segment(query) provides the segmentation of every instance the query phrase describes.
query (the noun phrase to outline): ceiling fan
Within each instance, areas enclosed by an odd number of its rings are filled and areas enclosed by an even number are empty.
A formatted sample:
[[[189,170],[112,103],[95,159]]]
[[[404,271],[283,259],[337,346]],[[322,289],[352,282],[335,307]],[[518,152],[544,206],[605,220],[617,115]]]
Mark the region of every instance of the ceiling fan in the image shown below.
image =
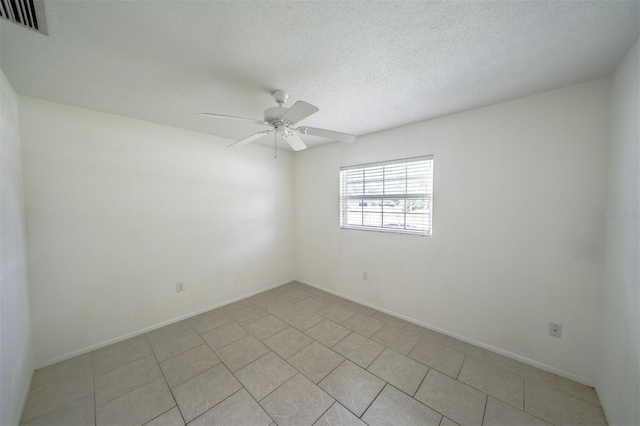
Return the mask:
[[[264,120],[258,120],[240,117],[209,113],[200,113],[199,115],[231,120],[250,122],[257,125],[271,127],[270,129],[264,130],[237,141],[228,146],[240,147],[269,134],[274,133],[276,137],[279,135],[289,144],[294,151],[298,151],[306,149],[307,147],[299,135],[308,135],[320,137],[343,142],[350,143],[355,140],[355,136],[350,134],[323,129],[303,126],[295,127],[298,122],[319,111],[318,107],[303,101],[299,101],[289,108],[282,106],[288,100],[288,94],[284,91],[279,90],[273,92],[272,95],[277,103],[277,107],[267,108],[264,112]]]

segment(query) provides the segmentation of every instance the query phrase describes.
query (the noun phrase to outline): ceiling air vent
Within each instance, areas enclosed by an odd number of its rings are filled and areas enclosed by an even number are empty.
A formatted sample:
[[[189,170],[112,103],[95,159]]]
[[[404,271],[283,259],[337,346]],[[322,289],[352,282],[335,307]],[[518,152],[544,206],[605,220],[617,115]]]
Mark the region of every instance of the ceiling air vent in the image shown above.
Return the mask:
[[[47,34],[44,9],[44,0],[0,0],[0,18],[2,18],[44,34]]]

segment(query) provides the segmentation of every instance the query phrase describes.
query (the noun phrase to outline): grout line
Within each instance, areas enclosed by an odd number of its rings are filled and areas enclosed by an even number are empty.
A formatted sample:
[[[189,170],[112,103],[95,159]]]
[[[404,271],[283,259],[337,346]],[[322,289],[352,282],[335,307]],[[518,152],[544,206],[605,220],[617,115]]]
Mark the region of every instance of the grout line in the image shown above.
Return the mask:
[[[353,331],[349,329],[346,330],[349,330],[349,333],[346,335],[333,345],[330,347],[333,351],[333,348],[348,337],[353,333]],[[309,337],[311,337],[310,335]],[[342,355],[341,353],[340,355]]]
[[[361,419],[368,410],[373,404],[386,387],[387,385],[391,385],[388,382],[384,381],[384,384],[380,390],[368,405],[365,409],[360,416],[355,416]]]
[[[165,414],[172,410],[172,409],[177,408],[178,408],[177,405],[175,406],[170,408],[164,412],[153,418],[147,422],[146,422],[141,426],[143,426],[151,422]]]
[[[163,370],[161,368],[155,353],[152,347],[152,353],[156,362],[167,387],[174,401],[175,407],[178,407],[178,410],[182,418],[185,425],[186,425],[186,422],[184,416],[181,411],[174,394],[172,389],[169,385]],[[151,343],[149,341],[148,335],[144,334],[145,337],[150,347],[151,347]]]
[[[243,390],[244,390],[248,393],[249,393],[241,383],[241,388],[226,397],[197,416],[192,419],[189,423],[193,422],[197,419],[201,417],[225,401]],[[184,417],[183,416],[183,420],[185,420]],[[186,421],[185,422],[187,425]]]
[[[276,423],[275,422],[271,416],[259,403],[253,396],[244,386],[241,382],[242,389],[240,390],[245,390],[247,393],[255,402],[266,415],[270,418],[272,423]],[[285,381],[285,382],[286,383],[288,380]]]
[[[459,380],[458,379],[466,361],[468,356],[466,354],[462,354],[464,355],[463,361],[461,365],[459,371],[458,369],[458,373],[454,379],[457,380]]]
[[[334,403],[333,403],[317,418],[313,420],[313,423],[310,423],[313,425],[332,408],[335,404],[339,404],[338,400],[334,398]],[[333,398],[331,395],[330,396]]]
[[[127,391],[105,402],[101,403],[100,407],[101,407],[127,394],[147,385],[159,379],[164,377],[162,370],[160,367],[154,354],[150,354],[144,357],[146,358],[153,355],[157,366],[161,373],[161,376],[155,377],[151,379],[146,379],[148,381],[133,389]],[[125,365],[123,367],[127,366],[142,359],[141,359]],[[116,370],[111,370],[114,371]],[[165,381],[166,383],[166,378]]]
[[[487,394],[485,397],[485,401],[482,418],[481,425],[484,424],[484,419],[486,414],[486,410],[487,408],[489,395]]]
[[[415,396],[423,384],[428,374],[431,369],[430,367],[427,367],[428,369],[417,388],[413,395],[411,395],[415,400]]]

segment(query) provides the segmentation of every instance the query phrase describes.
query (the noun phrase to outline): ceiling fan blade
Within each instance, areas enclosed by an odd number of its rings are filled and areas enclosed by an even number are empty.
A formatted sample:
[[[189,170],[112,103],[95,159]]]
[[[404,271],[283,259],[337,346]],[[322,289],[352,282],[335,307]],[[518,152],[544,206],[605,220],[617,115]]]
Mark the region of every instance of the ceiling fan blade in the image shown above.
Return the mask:
[[[307,147],[297,134],[293,133],[290,133],[283,135],[285,140],[291,147],[294,151],[298,151],[306,149]]]
[[[199,113],[196,115],[201,116],[207,116],[216,118],[220,118],[229,120],[242,121],[247,121],[252,122],[256,124],[263,125],[270,125],[262,120],[258,120],[247,118],[232,116],[218,114],[208,113]]]
[[[301,127],[297,129],[300,133],[315,136],[331,139],[342,142],[351,143],[355,140],[355,136],[350,134],[328,130],[310,127]]]
[[[298,101],[290,108],[284,113],[281,119],[288,121],[292,123],[296,123],[313,114],[320,110],[319,108],[313,105],[303,101]]]
[[[264,136],[273,132],[273,130],[268,130],[270,131],[265,131],[257,133],[240,140],[228,145],[228,147],[238,147],[243,146]]]

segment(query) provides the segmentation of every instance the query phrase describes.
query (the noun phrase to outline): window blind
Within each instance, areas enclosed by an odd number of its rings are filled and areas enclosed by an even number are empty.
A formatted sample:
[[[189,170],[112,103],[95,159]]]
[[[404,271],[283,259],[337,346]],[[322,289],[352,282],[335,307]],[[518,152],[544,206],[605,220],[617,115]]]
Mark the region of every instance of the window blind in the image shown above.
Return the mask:
[[[433,186],[433,155],[406,159],[344,167],[340,169],[340,227],[347,228],[431,235]]]

